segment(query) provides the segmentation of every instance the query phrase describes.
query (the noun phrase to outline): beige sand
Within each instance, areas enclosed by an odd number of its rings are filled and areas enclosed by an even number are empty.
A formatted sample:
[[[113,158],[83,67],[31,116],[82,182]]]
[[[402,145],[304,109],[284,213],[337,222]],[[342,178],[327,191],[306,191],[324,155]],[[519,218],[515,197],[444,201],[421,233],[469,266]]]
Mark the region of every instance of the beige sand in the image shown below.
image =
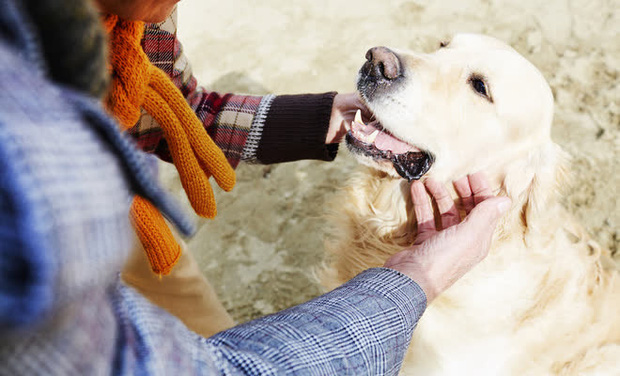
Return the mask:
[[[368,48],[377,45],[428,51],[435,48],[441,40],[456,32],[481,32],[497,37],[509,43],[541,69],[553,88],[556,99],[554,139],[573,155],[574,182],[565,203],[601,244],[613,250],[618,248],[619,213],[615,204],[619,180],[617,167],[620,117],[619,109],[618,68],[620,61],[620,5],[617,0],[459,0],[447,1],[361,0],[355,1],[333,0],[233,0],[218,3],[206,0],[184,0],[180,6],[180,35],[200,81],[212,90],[251,93],[291,93],[353,90],[355,77]],[[243,166],[238,169],[238,184],[232,194],[218,194],[219,215],[215,221],[204,221],[197,236],[189,242],[204,270],[222,297],[225,305],[237,320],[244,321],[305,301],[321,292],[311,274],[312,267],[320,263],[323,246],[323,216],[326,201],[357,165],[342,151],[336,162],[328,163],[306,161],[276,166]],[[169,168],[163,176],[171,188],[179,193],[180,187]]]

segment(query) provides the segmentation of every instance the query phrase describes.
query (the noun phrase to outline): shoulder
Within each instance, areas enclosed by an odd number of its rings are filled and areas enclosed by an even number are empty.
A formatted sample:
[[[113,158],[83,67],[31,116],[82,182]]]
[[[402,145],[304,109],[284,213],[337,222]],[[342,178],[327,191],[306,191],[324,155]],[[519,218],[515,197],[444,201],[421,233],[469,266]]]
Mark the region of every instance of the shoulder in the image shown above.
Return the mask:
[[[28,270],[29,274],[1,273],[0,282],[1,286],[19,286],[20,294],[0,295],[0,300],[6,303],[0,311],[0,319],[17,320],[25,323],[40,318],[42,314],[52,308],[52,299],[66,300],[68,291],[76,292],[107,276],[85,265],[84,260],[98,260],[91,265],[116,265],[115,271],[122,266],[121,252],[126,252],[131,240],[123,228],[128,228],[129,189],[117,157],[102,139],[100,132],[87,121],[88,117],[73,100],[76,96],[85,96],[55,84],[45,77],[43,70],[0,40],[0,244],[13,244],[15,247],[0,247],[0,259],[4,260],[3,269],[8,271]],[[19,307],[23,314],[19,317],[10,316],[10,310]],[[99,244],[91,239],[110,239]]]

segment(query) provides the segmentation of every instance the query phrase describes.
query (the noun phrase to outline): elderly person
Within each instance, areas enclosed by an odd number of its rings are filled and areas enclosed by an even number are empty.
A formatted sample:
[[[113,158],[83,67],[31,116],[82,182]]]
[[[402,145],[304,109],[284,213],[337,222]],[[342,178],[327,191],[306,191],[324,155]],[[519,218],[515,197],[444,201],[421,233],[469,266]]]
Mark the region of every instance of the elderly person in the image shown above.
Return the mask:
[[[369,269],[334,291],[299,306],[221,332],[209,338],[197,335],[178,319],[154,305],[118,277],[134,239],[127,214],[133,195],[149,208],[145,217],[134,211],[136,228],[144,218],[151,220],[160,212],[183,233],[192,232],[189,224],[151,178],[149,161],[116,128],[130,124],[133,116],[115,112],[120,107],[118,80],[108,90],[109,76],[104,45],[106,41],[98,13],[89,0],[0,0],[0,211],[0,368],[0,374],[351,374],[397,374],[416,322],[429,302],[486,255],[493,230],[507,201],[492,197],[479,174],[455,183],[472,187],[478,204],[462,222],[451,220],[449,228],[439,231],[425,223],[433,214],[422,183],[413,183],[411,192],[421,224],[418,243],[389,259],[384,268]],[[228,186],[232,175],[211,143],[192,156],[167,140],[172,156],[206,158],[199,165],[221,185]],[[105,20],[110,31],[133,16],[121,10],[136,11],[144,3],[154,13],[164,1],[118,1],[121,8],[102,8],[117,15]],[[145,95],[153,99],[154,93],[170,100],[170,111],[180,118],[184,107],[162,89],[170,87],[158,75]],[[435,197],[443,197],[443,188],[429,184],[429,189]],[[115,123],[98,103],[102,99],[119,122]],[[112,80],[120,74],[112,57]],[[195,204],[207,214],[211,203]],[[451,208],[441,218],[454,218]],[[130,102],[130,110],[142,104]],[[276,97],[269,108],[277,108]],[[164,128],[165,136],[176,136]]]

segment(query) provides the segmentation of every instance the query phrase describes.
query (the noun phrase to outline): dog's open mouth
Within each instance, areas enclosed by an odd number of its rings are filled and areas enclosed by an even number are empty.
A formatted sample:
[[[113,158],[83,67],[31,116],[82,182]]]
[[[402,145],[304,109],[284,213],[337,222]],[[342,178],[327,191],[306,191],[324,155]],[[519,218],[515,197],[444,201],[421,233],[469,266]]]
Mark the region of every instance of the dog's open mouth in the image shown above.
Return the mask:
[[[362,111],[358,110],[350,129],[346,136],[346,142],[349,149],[354,153],[360,154],[378,160],[386,160],[391,162],[396,172],[401,176],[409,181],[420,179],[430,168],[433,162],[432,155],[395,137],[377,121],[373,121],[367,124],[362,121],[361,112]]]

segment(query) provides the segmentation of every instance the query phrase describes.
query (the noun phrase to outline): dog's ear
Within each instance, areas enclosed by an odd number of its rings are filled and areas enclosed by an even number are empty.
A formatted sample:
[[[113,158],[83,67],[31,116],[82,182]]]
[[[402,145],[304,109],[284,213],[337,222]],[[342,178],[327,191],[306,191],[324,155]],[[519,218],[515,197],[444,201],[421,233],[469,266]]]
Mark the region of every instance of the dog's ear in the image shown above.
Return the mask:
[[[569,157],[558,145],[552,142],[547,142],[527,152],[525,158],[520,158],[509,165],[504,178],[503,187],[507,195],[512,198],[514,204],[521,208],[520,219],[524,229],[524,239],[527,243],[530,236],[538,227],[535,222],[544,218],[550,202],[556,199],[562,189],[566,186]]]

